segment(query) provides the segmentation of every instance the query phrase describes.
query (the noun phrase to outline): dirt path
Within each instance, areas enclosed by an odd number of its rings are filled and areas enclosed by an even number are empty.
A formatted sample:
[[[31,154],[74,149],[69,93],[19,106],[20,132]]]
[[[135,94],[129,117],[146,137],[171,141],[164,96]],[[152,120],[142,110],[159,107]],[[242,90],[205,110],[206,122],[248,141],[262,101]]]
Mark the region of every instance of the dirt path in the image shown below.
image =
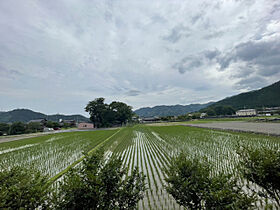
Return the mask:
[[[204,128],[209,128],[225,130],[237,131],[246,132],[259,133],[263,134],[280,136],[280,123],[264,123],[244,122],[236,122],[232,121],[230,122],[217,122],[211,123],[191,124],[187,124],[189,125],[184,124],[184,126],[188,126]]]

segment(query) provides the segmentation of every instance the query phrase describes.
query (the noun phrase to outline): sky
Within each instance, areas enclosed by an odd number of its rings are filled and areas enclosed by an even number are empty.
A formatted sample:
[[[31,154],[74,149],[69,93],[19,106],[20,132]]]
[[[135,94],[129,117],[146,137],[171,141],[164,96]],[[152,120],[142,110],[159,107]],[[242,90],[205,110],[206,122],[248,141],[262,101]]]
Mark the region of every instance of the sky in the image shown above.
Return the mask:
[[[219,100],[239,93],[261,88],[280,80],[280,0],[152,0],[27,0],[2,0],[0,4],[0,112],[19,108],[27,108],[49,114],[59,113],[68,114],[80,113],[85,115],[84,108],[88,102],[98,97],[104,97],[107,103],[114,101],[121,101],[130,105],[135,109],[146,106],[203,103]]]

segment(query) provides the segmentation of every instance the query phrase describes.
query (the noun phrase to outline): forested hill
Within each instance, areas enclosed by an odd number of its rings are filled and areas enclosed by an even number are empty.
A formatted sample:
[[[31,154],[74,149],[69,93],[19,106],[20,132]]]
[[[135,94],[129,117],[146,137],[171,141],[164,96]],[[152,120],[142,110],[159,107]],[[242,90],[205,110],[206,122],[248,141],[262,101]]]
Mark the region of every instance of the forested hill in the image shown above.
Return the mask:
[[[212,102],[208,102],[210,103],[203,104],[199,104],[181,105],[172,105],[170,106],[164,105],[152,107],[148,107],[142,108],[139,109],[134,111],[138,116],[143,117],[165,116],[176,116],[183,115],[190,112],[194,112],[204,108],[214,103]]]
[[[0,122],[9,123],[21,121],[19,122],[27,122],[31,120],[42,119],[46,119],[52,121],[58,121],[59,119],[68,120],[73,120],[87,122],[89,119],[81,115],[62,115],[58,114],[54,115],[46,115],[42,113],[33,111],[28,109],[15,109],[15,110],[4,112],[0,112]]]
[[[226,98],[211,105],[212,106],[228,105],[233,107],[235,109],[252,108],[271,107],[280,106],[280,81],[278,81],[278,82],[258,90],[256,90],[244,93],[230,97]]]

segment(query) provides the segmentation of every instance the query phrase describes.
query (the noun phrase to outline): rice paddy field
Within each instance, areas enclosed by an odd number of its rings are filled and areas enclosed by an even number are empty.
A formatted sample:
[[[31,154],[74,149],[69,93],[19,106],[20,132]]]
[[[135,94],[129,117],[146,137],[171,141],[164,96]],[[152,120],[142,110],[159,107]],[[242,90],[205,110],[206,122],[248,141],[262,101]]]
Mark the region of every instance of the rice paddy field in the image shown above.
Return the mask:
[[[31,138],[2,143],[0,145],[0,170],[20,165],[20,166],[33,167],[40,170],[45,174],[51,177],[54,176],[81,157],[83,152],[87,152],[103,142],[107,138],[113,135],[117,130],[106,130],[102,131],[96,131],[74,132],[54,134]]]
[[[276,137],[254,134],[212,130],[210,129],[180,126],[158,126],[136,125],[136,126],[113,130],[79,132],[65,133],[50,135],[10,142],[0,144],[0,170],[17,165],[32,165],[52,177],[63,170],[83,156],[83,152],[91,151],[101,145],[105,147],[107,157],[121,157],[124,165],[129,168],[128,175],[136,165],[146,176],[146,181],[148,189],[143,200],[138,203],[138,209],[182,209],[168,193],[164,189],[164,180],[165,176],[163,172],[170,162],[171,158],[183,151],[191,158],[195,156],[207,159],[213,166],[212,174],[214,175],[220,172],[238,174],[237,167],[239,160],[236,150],[239,145],[249,145],[253,147],[262,147],[280,149],[280,138]],[[259,202],[258,205],[261,210],[264,206],[265,202]],[[246,179],[240,181],[246,183]]]

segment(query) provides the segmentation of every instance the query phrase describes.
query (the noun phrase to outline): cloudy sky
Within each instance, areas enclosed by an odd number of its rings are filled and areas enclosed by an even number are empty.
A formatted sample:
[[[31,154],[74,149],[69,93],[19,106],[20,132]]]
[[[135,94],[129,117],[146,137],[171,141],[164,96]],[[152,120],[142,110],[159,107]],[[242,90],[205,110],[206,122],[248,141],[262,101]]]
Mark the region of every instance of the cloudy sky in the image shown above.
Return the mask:
[[[145,106],[199,103],[218,100],[238,93],[263,87],[280,80],[280,0],[210,0],[204,1],[192,0],[111,0],[107,1],[93,0],[2,0],[0,4],[0,111],[18,108],[28,108],[46,113],[82,113],[87,102],[98,97],[105,97],[108,103],[114,100],[123,101],[136,108]]]

